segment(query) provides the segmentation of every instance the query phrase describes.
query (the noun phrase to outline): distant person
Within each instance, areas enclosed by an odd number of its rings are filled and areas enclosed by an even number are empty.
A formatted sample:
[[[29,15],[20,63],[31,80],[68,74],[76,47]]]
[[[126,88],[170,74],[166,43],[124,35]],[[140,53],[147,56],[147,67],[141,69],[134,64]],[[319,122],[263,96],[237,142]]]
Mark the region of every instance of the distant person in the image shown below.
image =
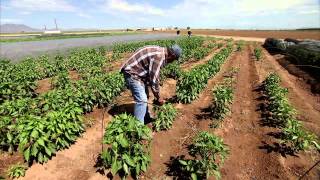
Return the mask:
[[[160,71],[161,68],[177,59],[181,56],[182,50],[178,45],[173,45],[173,46],[166,48],[158,46],[146,46],[139,49],[123,64],[120,71],[125,76],[126,86],[130,89],[135,102],[134,111],[134,116],[144,124],[146,119],[146,121],[150,121],[151,117],[149,112],[147,103],[149,95],[148,90],[148,86],[150,86],[155,98],[154,102],[159,105],[163,105],[165,102],[160,96],[160,87],[159,83]]]
[[[191,30],[188,30],[188,37],[191,37],[192,34]]]
[[[180,30],[177,30],[177,34],[179,37],[180,33]]]

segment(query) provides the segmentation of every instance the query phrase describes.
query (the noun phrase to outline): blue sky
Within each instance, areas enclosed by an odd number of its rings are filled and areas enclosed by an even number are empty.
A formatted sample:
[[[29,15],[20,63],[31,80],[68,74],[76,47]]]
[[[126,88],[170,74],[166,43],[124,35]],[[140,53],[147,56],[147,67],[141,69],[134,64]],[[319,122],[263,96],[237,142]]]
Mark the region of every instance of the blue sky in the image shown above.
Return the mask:
[[[1,24],[10,23],[24,24],[36,28],[43,28],[45,24],[49,29],[54,27],[53,19],[56,18],[60,28],[64,29],[73,28],[102,28],[106,29],[121,28],[156,27],[177,26],[183,28],[189,26],[192,28],[207,28],[262,29],[286,29],[316,27],[320,27],[320,0],[216,0],[161,0],[156,1],[152,0],[1,0]]]

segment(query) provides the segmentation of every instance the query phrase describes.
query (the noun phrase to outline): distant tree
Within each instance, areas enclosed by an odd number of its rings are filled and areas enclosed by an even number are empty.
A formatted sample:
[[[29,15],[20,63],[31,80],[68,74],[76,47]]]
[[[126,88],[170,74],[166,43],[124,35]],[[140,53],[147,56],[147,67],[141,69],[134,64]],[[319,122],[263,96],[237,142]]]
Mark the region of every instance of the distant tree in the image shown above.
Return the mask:
[[[188,25],[187,30],[190,30],[190,27]]]
[[[179,29],[177,28],[179,27],[174,27],[175,30]]]

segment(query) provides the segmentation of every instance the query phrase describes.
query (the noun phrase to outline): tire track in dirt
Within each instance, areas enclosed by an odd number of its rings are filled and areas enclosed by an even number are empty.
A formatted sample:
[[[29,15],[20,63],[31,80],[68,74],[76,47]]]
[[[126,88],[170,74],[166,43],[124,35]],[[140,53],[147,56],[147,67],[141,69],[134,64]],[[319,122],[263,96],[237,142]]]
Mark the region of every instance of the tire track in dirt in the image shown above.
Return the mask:
[[[101,144],[103,138],[104,130],[108,122],[112,119],[112,115],[124,112],[129,112],[133,110],[133,100],[130,91],[126,90],[114,100],[116,108],[112,108],[108,107],[103,121],[104,123],[104,128],[102,128],[102,119],[103,109],[94,109],[94,111],[84,116],[94,119],[95,123],[82,134],[82,136],[77,139],[76,143],[72,145],[67,149],[56,152],[58,153],[52,159],[42,165],[37,163],[31,166],[26,172],[25,177],[19,179],[32,180],[42,180],[46,179],[55,180],[64,180],[75,179],[79,180],[94,179],[106,179],[106,177],[97,172],[95,166],[97,157],[101,152],[102,145]],[[163,87],[161,92],[164,97],[168,97],[175,94],[175,80],[170,79],[163,85],[171,88],[171,92],[164,90],[167,88]],[[151,104],[151,98],[150,99]]]
[[[253,61],[251,58],[249,49],[246,47],[243,53],[237,61],[240,68],[236,81],[233,104],[231,110],[232,114],[223,121],[221,127],[214,131],[217,135],[221,136],[230,149],[230,154],[222,168],[222,177],[225,179],[290,179],[290,176],[286,173],[285,169],[280,162],[278,155],[269,154],[258,148],[264,141],[269,143],[270,139],[266,134],[269,131],[267,127],[263,127],[259,125],[260,117],[260,113],[256,110],[259,102],[256,99],[260,96],[254,90],[258,84],[259,78]]]

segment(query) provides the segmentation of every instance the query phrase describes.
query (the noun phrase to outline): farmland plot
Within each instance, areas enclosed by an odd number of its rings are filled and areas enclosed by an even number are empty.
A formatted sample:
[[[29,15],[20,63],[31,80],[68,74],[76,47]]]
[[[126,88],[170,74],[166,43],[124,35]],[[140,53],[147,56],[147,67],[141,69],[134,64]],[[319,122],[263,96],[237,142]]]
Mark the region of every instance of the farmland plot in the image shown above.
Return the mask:
[[[105,72],[106,61],[95,57],[90,60],[97,65],[91,67],[85,62],[72,66],[80,77],[73,79],[64,71],[51,75],[55,79],[59,79],[65,83],[53,82],[52,89],[42,94],[33,93],[27,94],[20,100],[8,95],[3,97],[10,99],[1,104],[7,103],[6,108],[12,107],[11,102],[19,101],[22,114],[29,112],[32,107],[37,106],[39,102],[33,99],[41,99],[58,94],[65,96],[64,91],[68,92],[70,86],[75,88],[79,94],[89,95],[89,101],[72,100],[79,103],[82,111],[74,115],[83,117],[85,112],[85,123],[81,121],[83,136],[77,139],[78,133],[68,146],[58,142],[59,148],[51,160],[46,153],[49,162],[43,164],[35,163],[26,171],[25,179],[80,179],[104,179],[112,174],[115,178],[124,177],[138,177],[146,179],[180,178],[185,179],[191,178],[253,179],[292,179],[302,176],[304,172],[316,162],[319,155],[316,150],[319,134],[319,111],[315,110],[319,104],[308,91],[294,84],[291,76],[277,64],[267,52],[261,50],[258,61],[253,49],[252,45],[234,45],[231,39],[226,40],[222,46],[209,45],[200,38],[194,38],[179,41],[186,53],[179,61],[165,68],[162,72],[162,96],[171,102],[161,109],[155,109],[157,119],[154,125],[155,135],[149,137],[151,129],[138,123],[129,115],[122,115],[131,111],[133,106],[130,92],[123,89],[122,78],[111,67]],[[272,72],[277,72],[282,80],[281,85],[289,88],[288,98],[297,111],[303,111],[303,116],[298,113],[297,117],[308,131],[317,135],[310,142],[310,151],[294,151],[293,155],[276,148],[275,144],[282,142],[274,136],[280,129],[263,125],[263,112],[259,107],[264,102],[260,97],[264,94],[259,89],[266,78]],[[150,43],[167,45],[173,41],[159,41],[155,42],[138,43],[119,45],[114,49],[114,60],[119,59],[123,53],[132,52],[137,48]],[[68,98],[59,98],[56,102],[48,104],[50,112],[46,112],[45,104],[40,101],[42,109],[39,114],[47,113],[53,123],[53,115],[67,99],[73,98],[78,93],[67,93]],[[305,176],[310,179],[315,179],[319,177],[316,167]],[[79,56],[73,56],[71,63],[80,60],[81,52]],[[16,115],[6,111],[5,117],[15,117]],[[294,141],[288,139],[284,144],[288,145]],[[115,156],[114,151],[120,152],[121,156]],[[113,94],[107,98],[102,97],[109,93]],[[303,97],[310,101],[298,101]],[[301,143],[307,139],[301,138]],[[29,153],[23,153],[25,158]],[[128,127],[121,131],[121,127]],[[45,143],[50,143],[53,139],[49,140]],[[37,156],[35,152],[30,156]],[[43,152],[47,153],[44,146]],[[42,122],[30,120],[30,122]],[[10,142],[13,146],[13,151],[15,144]],[[202,148],[197,147],[200,143]],[[109,91],[107,86],[111,86]]]

